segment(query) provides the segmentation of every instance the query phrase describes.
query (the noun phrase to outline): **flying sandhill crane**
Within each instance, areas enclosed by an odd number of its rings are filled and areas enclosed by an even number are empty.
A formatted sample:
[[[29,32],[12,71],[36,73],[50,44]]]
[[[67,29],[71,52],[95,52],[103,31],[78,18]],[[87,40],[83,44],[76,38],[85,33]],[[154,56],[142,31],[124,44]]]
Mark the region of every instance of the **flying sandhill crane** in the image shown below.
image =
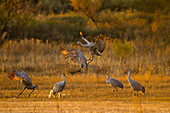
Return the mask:
[[[65,48],[60,46],[59,49],[60,52],[66,56],[66,58],[70,58],[72,62],[73,61],[79,68],[77,71],[71,72],[69,73],[73,74],[77,72],[80,72],[82,70],[80,69],[84,67],[87,72],[88,68],[88,65],[86,59],[83,54],[83,53],[76,49],[65,49]]]
[[[89,42],[88,40],[83,37],[82,32],[80,32],[80,35],[83,40],[88,44],[86,45],[82,44],[79,40],[76,44],[80,44],[81,45],[84,47],[88,47],[90,51],[91,55],[89,59],[87,60],[89,60],[88,64],[93,61],[94,54],[98,56],[101,56],[101,53],[104,51],[106,43],[103,41],[103,37],[100,33],[100,37],[99,35],[94,44],[92,43],[94,42]]]
[[[25,86],[21,93],[15,98],[17,98],[22,94],[25,89],[32,89],[32,92],[27,96],[30,97],[30,96],[35,89],[36,88],[39,86],[33,86],[32,83],[31,79],[29,77],[24,71],[20,71],[19,69],[14,69],[13,71],[9,72],[8,78],[12,80],[21,80],[21,81]]]
[[[53,88],[53,90],[51,90],[49,96],[48,97],[50,98],[52,94],[52,91],[54,95],[60,93],[59,96],[59,98],[61,98],[61,94],[65,87],[66,83],[66,81],[64,77],[66,77],[65,74],[62,74],[62,76],[64,80],[65,81],[61,81],[55,84]]]
[[[128,79],[130,84],[134,91],[134,96],[135,94],[136,96],[135,91],[138,91],[142,93],[143,94],[145,94],[145,89],[142,85],[135,81],[130,78],[131,70],[129,70],[128,73]],[[138,95],[138,94],[137,93],[137,95]]]
[[[123,90],[123,85],[119,80],[112,78],[108,77],[110,76],[108,74],[106,82],[109,84],[111,84],[114,88],[113,92],[114,91],[117,91],[117,87],[122,88]]]

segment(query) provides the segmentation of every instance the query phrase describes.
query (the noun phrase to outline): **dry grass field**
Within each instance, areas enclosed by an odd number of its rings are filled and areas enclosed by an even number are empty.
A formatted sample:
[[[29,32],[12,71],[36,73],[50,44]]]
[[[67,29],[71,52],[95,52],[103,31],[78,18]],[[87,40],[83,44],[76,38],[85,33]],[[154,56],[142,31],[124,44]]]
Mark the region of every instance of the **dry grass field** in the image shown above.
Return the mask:
[[[52,97],[53,98],[48,98],[48,95],[51,89],[56,82],[63,79],[59,76],[45,76],[39,77],[31,76],[34,84],[39,86],[31,96],[30,98],[27,97],[31,90],[27,90],[17,99],[12,99],[19,94],[23,87],[18,81],[14,82],[15,81],[9,81],[6,76],[6,85],[1,86],[1,92],[0,111],[3,112],[136,112],[140,113],[144,112],[170,112],[170,77],[155,77],[148,79],[145,75],[144,77],[136,76],[132,78],[137,79],[141,84],[145,86],[146,90],[146,95],[133,96],[133,93],[127,80],[127,76],[126,75],[122,77],[111,76],[115,78],[119,78],[124,85],[124,89],[122,91],[121,89],[116,93],[112,91],[114,89],[110,85],[106,84],[106,78],[102,75],[97,76],[95,75],[87,75],[83,74],[79,75],[77,74],[73,76],[68,74],[66,80],[67,83],[65,89],[62,94],[62,98],[60,99]],[[8,82],[9,86],[6,86]]]
[[[39,40],[29,40],[25,39],[18,42],[16,41],[10,41],[3,45],[3,46],[0,50],[0,91],[0,112],[71,112],[113,112],[117,113],[120,112],[124,113],[128,112],[137,113],[151,113],[155,112],[159,113],[163,112],[166,113],[170,112],[170,87],[169,64],[169,47],[162,49],[157,46],[154,46],[151,42],[143,43],[139,41],[133,42],[128,42],[131,46],[133,53],[125,57],[120,55],[116,58],[113,50],[114,41],[110,40],[106,40],[106,49],[102,55],[102,57],[95,57],[93,62],[89,65],[89,69],[87,72],[83,70],[79,73],[73,75],[67,72],[77,67],[68,59],[65,59],[63,55],[58,52],[58,44],[54,43],[43,43]],[[19,94],[24,86],[18,81],[10,81],[7,76],[9,71],[16,67],[23,70],[29,75],[32,80],[33,84],[39,86],[33,93],[29,99],[27,96],[32,91],[27,90],[17,99],[12,99]],[[128,82],[127,74],[124,74],[130,67],[133,71],[131,78],[137,81],[145,87],[146,91],[146,95],[133,96],[133,91]],[[59,81],[63,80],[61,76],[62,72],[66,74],[66,86],[62,93],[62,98],[60,99],[52,97],[48,99],[48,95],[54,84]],[[106,83],[106,75],[110,75],[110,77],[120,80],[124,85],[124,89],[117,92],[113,92],[113,87]],[[64,47],[73,47],[82,51],[87,58],[89,57],[88,49],[80,48],[80,46],[73,46],[69,44]],[[140,45],[141,48],[137,48],[135,44]]]

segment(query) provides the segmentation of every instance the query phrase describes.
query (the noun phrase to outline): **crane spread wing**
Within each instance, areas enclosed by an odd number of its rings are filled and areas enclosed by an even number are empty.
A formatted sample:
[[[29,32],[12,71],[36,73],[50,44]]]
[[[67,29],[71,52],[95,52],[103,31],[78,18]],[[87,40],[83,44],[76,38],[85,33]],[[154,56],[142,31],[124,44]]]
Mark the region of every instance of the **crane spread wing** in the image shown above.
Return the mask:
[[[19,76],[18,76],[14,73],[17,73],[12,71],[7,74],[9,74],[8,77],[10,80],[21,80],[23,79]]]
[[[84,56],[82,52],[76,49],[74,49],[75,54],[79,57],[83,65],[86,69],[88,69],[88,65],[85,57]]]
[[[60,53],[61,53],[67,57],[70,57],[68,56],[72,53],[65,48],[60,46],[59,49]]]
[[[21,71],[17,72],[11,71],[13,72],[9,72],[8,78],[12,80],[21,80],[23,84],[25,84],[27,86],[32,86],[32,82],[28,75],[23,71],[19,72]]]
[[[106,42],[98,38],[95,43],[94,45],[94,49],[95,48],[101,53],[104,51],[106,43],[104,43]]]
[[[66,49],[65,48],[60,46],[59,49],[60,53],[61,53],[67,57],[70,57],[68,56],[72,55],[76,57],[77,57],[76,51],[73,49],[70,50]],[[74,62],[77,66],[78,65],[76,60],[79,60],[77,58],[71,57],[70,58],[72,62],[73,60],[73,64]]]

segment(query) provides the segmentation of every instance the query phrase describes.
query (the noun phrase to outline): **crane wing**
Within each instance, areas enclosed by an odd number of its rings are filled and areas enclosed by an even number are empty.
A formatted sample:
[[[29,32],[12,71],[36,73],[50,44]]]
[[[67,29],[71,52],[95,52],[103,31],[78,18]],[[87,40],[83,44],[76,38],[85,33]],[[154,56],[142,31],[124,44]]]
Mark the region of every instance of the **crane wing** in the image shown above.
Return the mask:
[[[9,72],[8,78],[12,80],[21,80],[25,85],[29,85],[32,86],[32,82],[28,75],[23,71],[19,72],[21,71],[17,72],[11,71],[13,72]]]
[[[69,57],[77,66],[81,67],[82,63],[86,69],[88,69],[88,65],[86,59],[82,53],[81,51],[80,53],[80,51],[76,49],[72,49],[68,50],[70,49],[65,49],[65,48],[60,46],[59,49],[60,53],[61,53],[67,57]]]
[[[69,51],[65,48],[60,46],[59,49],[60,53],[61,53],[67,57],[69,57],[70,54],[71,56],[71,52]]]
[[[74,64],[79,65],[77,64],[78,60],[77,62],[78,58],[74,58],[77,57],[77,55],[74,49],[69,50],[64,48],[65,47],[61,47],[60,45],[59,49],[60,53],[61,53],[67,57],[69,57]],[[76,56],[74,57],[70,57],[68,56],[73,56],[71,55]]]
[[[7,74],[9,74],[8,77],[10,80],[21,80],[23,79],[19,76],[18,76],[14,73],[17,73],[12,71]]]
[[[96,40],[94,45],[94,49],[95,47],[101,54],[104,50],[106,45],[105,41],[101,40],[103,39],[103,36],[101,34]]]
[[[88,68],[88,66],[87,61],[82,52],[76,49],[74,49],[75,54],[79,57],[82,63],[87,70]]]
[[[139,91],[141,87],[140,83],[137,82],[131,79],[131,81],[130,82],[133,89],[138,91],[138,89]]]
[[[96,41],[94,47],[101,53],[104,51],[106,43],[102,40],[100,39]]]

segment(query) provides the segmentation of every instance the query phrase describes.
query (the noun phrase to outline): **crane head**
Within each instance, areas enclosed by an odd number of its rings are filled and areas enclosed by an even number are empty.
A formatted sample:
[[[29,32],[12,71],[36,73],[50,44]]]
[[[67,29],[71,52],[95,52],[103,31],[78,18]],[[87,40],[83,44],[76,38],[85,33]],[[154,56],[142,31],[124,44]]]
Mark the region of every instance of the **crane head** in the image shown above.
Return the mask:
[[[62,77],[66,77],[67,78],[65,74],[62,74]]]
[[[82,33],[83,32],[80,32],[80,36],[83,36]]]
[[[127,72],[127,69],[124,73],[124,74],[131,73],[131,69],[130,68]]]
[[[16,68],[12,71],[14,72],[18,72],[19,70],[20,69]]]
[[[109,79],[109,75],[107,75],[106,78]]]
[[[129,69],[128,73],[131,73],[131,69]]]

